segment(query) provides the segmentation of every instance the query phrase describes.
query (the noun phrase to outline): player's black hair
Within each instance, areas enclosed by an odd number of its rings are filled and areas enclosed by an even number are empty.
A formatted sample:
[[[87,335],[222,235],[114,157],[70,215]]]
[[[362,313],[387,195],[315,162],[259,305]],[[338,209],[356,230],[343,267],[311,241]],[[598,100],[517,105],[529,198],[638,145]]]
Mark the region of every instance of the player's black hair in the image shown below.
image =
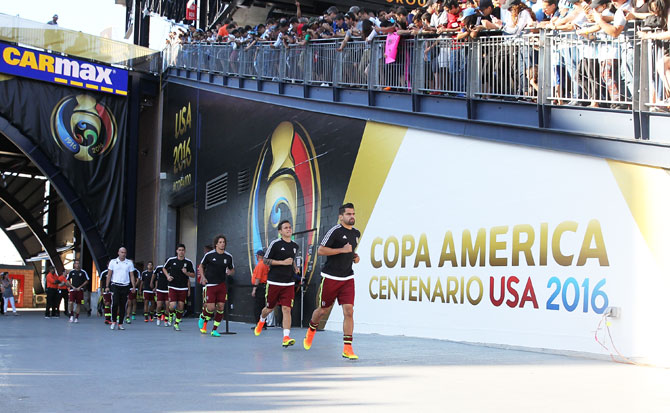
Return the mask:
[[[282,227],[285,223],[289,223],[290,225],[290,221],[288,220],[284,220],[280,221],[277,227],[278,232],[279,231],[283,228]]]
[[[354,207],[353,203],[346,203],[339,207],[339,215],[343,215],[345,213],[346,209],[354,209]]]
[[[213,246],[217,246],[215,245],[217,244],[219,239],[223,238],[223,239],[227,246],[227,239],[224,235],[220,234],[218,235],[216,235],[213,240]]]

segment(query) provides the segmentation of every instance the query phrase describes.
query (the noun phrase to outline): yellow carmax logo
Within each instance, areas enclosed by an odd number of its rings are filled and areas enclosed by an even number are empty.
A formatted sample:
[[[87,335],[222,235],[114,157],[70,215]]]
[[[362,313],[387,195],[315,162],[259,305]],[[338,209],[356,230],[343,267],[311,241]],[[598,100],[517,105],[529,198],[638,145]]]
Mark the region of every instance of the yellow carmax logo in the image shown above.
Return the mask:
[[[78,78],[83,80],[112,85],[110,76],[112,72],[112,68],[107,68],[87,63],[80,63],[77,61],[34,52],[29,50],[22,51],[13,47],[6,47],[3,52],[2,57],[5,63],[9,65],[21,67],[71,77]]]

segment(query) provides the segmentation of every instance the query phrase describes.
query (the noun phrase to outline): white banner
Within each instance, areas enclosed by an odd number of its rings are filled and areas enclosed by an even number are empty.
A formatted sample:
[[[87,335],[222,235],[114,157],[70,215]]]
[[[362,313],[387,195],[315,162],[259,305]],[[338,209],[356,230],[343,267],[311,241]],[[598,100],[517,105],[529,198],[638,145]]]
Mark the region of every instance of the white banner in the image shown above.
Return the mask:
[[[611,331],[618,350],[627,356],[658,360],[665,357],[669,334],[662,322],[666,291],[670,290],[668,273],[650,249],[620,188],[610,160],[475,140],[408,129],[389,172],[357,250],[362,262],[354,266],[356,275],[355,332],[378,333],[606,354],[615,352],[609,341],[607,350],[598,344],[593,336],[606,307],[620,307],[620,318],[611,320]],[[670,192],[670,176],[660,169],[641,167],[665,184],[664,192]],[[332,312],[327,329],[341,330],[342,313],[337,308]],[[659,232],[670,233],[670,228],[660,228]]]

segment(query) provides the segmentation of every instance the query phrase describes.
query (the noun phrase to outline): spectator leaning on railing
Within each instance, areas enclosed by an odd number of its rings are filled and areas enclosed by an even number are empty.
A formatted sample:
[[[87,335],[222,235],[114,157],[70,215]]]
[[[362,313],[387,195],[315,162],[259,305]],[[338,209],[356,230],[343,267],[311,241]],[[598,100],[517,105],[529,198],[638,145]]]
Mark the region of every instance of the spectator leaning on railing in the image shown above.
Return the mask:
[[[402,91],[415,90],[425,93],[464,95],[468,71],[481,71],[477,86],[481,97],[535,100],[542,86],[538,84],[540,50],[546,41],[552,43],[548,76],[552,87],[548,94],[554,104],[581,104],[622,109],[630,108],[633,88],[633,39],[624,31],[636,18],[642,27],[656,27],[657,32],[638,32],[639,39],[654,39],[654,50],[660,51],[652,58],[659,88],[655,100],[667,105],[670,97],[670,58],[667,53],[669,0],[615,0],[610,12],[610,0],[467,0],[445,0],[409,11],[401,6],[377,11],[354,6],[345,11],[331,5],[321,16],[305,17],[297,1],[295,15],[279,18],[269,18],[262,24],[241,27],[231,20],[225,20],[209,31],[197,30],[191,25],[186,33],[180,29],[169,34],[168,45],[224,43],[226,52],[205,52],[209,59],[226,59],[226,72],[237,73],[243,69],[246,75],[254,75],[254,70],[268,70],[271,78],[277,77],[290,67],[292,80],[309,73],[313,81],[331,83],[334,57],[332,51],[340,52],[342,79],[358,74],[353,85],[365,85],[371,62],[373,41],[380,36],[394,37],[397,58],[380,60],[376,76],[387,76],[371,81],[384,83],[384,88]],[[470,68],[472,42],[483,36],[501,35],[482,42],[479,66]],[[415,87],[413,77],[417,70],[424,70],[419,87]],[[421,66],[416,68],[415,52],[422,53]],[[303,73],[302,68],[309,60],[313,69]],[[315,40],[332,40],[329,47]],[[537,34],[542,31],[552,35],[543,38]],[[306,52],[306,45],[315,45],[313,51]],[[406,42],[414,37],[420,38],[418,42]]]

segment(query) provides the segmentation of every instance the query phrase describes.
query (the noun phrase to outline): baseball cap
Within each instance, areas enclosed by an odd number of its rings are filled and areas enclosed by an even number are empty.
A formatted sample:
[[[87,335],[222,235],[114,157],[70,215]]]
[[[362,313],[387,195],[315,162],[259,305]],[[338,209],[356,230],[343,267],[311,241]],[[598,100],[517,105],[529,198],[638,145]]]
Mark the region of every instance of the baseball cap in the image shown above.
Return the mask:
[[[507,0],[501,7],[501,9],[506,10],[515,5],[517,5],[521,3],[521,0]]]
[[[260,250],[256,251],[256,255],[264,255],[265,253],[263,249],[258,249]]]

